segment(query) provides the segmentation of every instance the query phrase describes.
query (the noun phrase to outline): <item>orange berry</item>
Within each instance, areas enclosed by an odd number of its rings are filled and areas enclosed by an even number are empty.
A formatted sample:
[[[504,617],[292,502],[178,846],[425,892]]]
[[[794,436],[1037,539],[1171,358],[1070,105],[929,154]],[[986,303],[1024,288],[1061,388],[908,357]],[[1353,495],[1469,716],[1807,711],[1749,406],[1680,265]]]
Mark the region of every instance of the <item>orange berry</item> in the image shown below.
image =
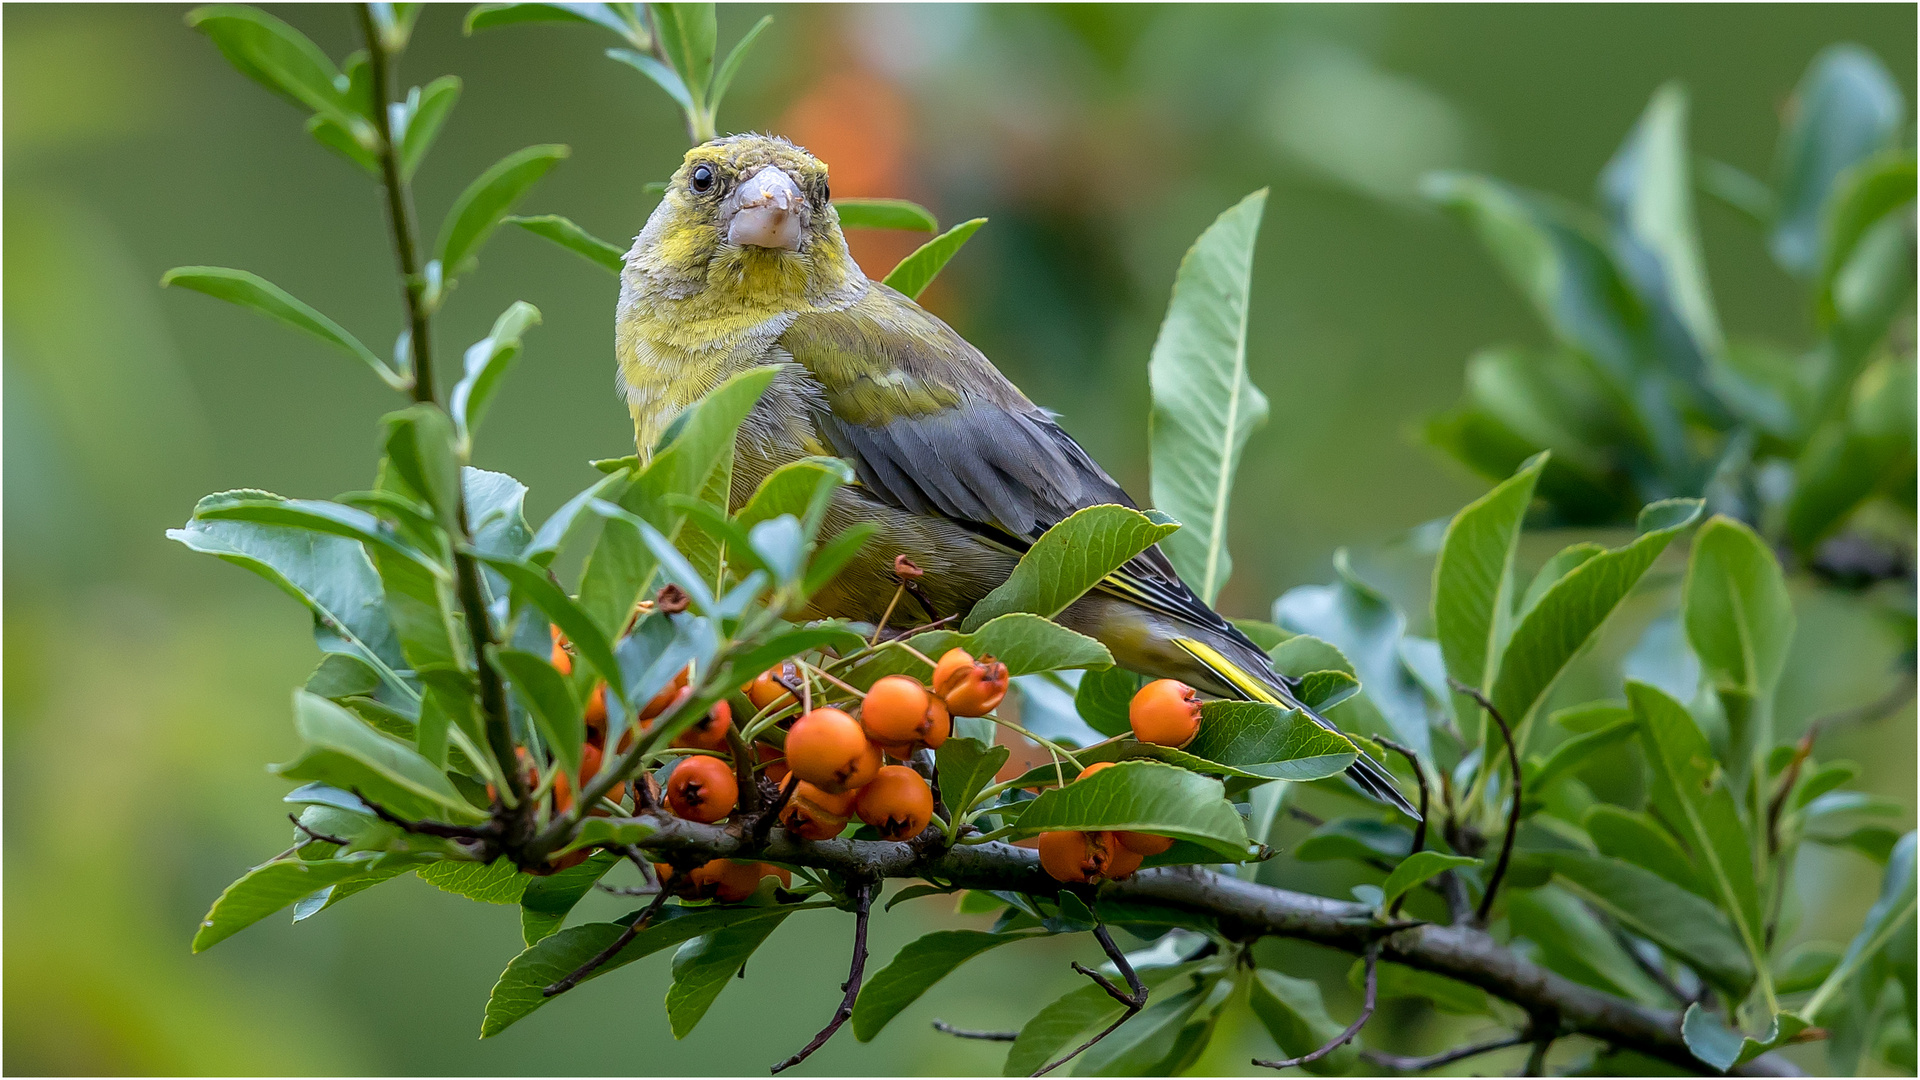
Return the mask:
[[[890,765],[880,769],[876,778],[858,791],[855,808],[862,821],[876,829],[884,839],[900,841],[916,837],[929,826],[933,809],[933,796],[927,781],[911,768],[903,765]]]
[[[836,838],[844,829],[851,815],[856,796],[853,792],[839,794],[827,792],[806,781],[800,781],[788,801],[782,808],[779,820],[785,830],[801,839],[822,840]]]
[[[1095,876],[1108,880],[1126,877],[1140,868],[1143,857],[1141,853],[1128,847],[1122,842],[1118,833],[1102,831],[1088,834],[1087,846],[1096,867]]]
[[[1096,762],[1086,766],[1076,778],[1076,780],[1084,779],[1102,770],[1112,766],[1115,762]]]
[[[864,696],[861,713],[862,728],[872,740],[890,743],[914,742],[929,724],[928,712],[931,696],[920,682],[907,675],[887,675],[876,681]]]
[[[751,896],[759,884],[759,863],[738,863],[724,858],[713,860],[689,871],[674,883],[695,898],[715,898],[725,902],[737,902]],[[663,870],[671,871],[671,867],[656,863],[656,872]],[[671,879],[664,873],[662,879],[663,886]]]
[[[733,811],[738,797],[738,785],[731,767],[720,759],[702,755],[682,759],[674,768],[667,785],[667,799],[673,813],[685,819],[706,823],[718,822]]]
[[[551,657],[551,664],[563,675],[571,675],[573,666],[572,654],[567,649],[567,639],[556,625],[550,627],[551,635],[553,643]]]
[[[817,708],[794,722],[786,737],[786,757],[792,773],[827,792],[838,793],[862,786],[872,780],[880,768],[880,750],[869,741],[859,723],[843,711],[829,707]]]
[[[640,713],[640,720],[645,721],[658,716],[672,706],[681,695],[682,691],[687,685],[690,668],[683,668],[662,690],[657,693]]]
[[[763,672],[741,689],[757,710],[765,710],[776,702],[786,705],[793,702],[792,693],[778,681],[779,677],[798,678],[790,662]]]
[[[1149,683],[1134,695],[1129,706],[1129,721],[1136,738],[1142,741],[1170,747],[1183,747],[1197,735],[1201,719],[1201,704],[1193,687],[1172,679],[1160,679]]]
[[[776,783],[784,783],[789,773],[783,750],[769,743],[756,741],[754,747],[756,757],[762,768],[763,775]]]
[[[1149,833],[1130,831],[1118,831],[1113,834],[1125,848],[1142,856],[1148,856],[1160,854],[1170,849],[1174,842],[1172,838]]]
[[[963,649],[954,648],[944,654],[936,666],[933,677],[933,689],[944,701],[952,715],[972,717],[984,716],[993,710],[1003,699],[1009,685],[1009,674],[1006,665],[989,655],[976,660]]]
[[[726,751],[729,747],[728,733],[732,722],[730,705],[724,700],[715,704],[705,717],[681,733],[672,743],[673,747],[706,749],[716,751]]]
[[[584,708],[583,718],[590,737],[604,742],[608,724],[608,714],[606,688],[604,683],[596,683]]]
[[[1039,833],[1038,848],[1042,867],[1049,875],[1059,881],[1070,883],[1088,881],[1093,869],[1089,860],[1085,834],[1077,831],[1053,831]]]

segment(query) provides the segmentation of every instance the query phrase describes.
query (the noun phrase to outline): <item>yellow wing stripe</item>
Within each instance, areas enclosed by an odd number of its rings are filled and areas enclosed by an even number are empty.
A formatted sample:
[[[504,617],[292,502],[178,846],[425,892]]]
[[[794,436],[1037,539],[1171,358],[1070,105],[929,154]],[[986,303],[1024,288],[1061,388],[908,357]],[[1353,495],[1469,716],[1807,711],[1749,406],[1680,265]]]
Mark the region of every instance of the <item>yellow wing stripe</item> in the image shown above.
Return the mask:
[[[1278,705],[1285,704],[1267,687],[1258,681],[1211,646],[1192,638],[1175,638],[1173,642],[1252,700]]]

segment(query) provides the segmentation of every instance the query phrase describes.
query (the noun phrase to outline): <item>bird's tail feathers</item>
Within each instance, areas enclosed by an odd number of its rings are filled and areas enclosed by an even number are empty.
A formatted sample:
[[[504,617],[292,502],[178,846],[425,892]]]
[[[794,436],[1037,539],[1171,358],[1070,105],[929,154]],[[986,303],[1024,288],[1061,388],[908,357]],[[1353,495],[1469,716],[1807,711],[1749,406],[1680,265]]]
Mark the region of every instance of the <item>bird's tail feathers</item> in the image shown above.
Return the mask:
[[[1176,638],[1175,643],[1247,699],[1299,710],[1323,727],[1338,732],[1337,726],[1297,699],[1277,674],[1268,671],[1265,678],[1247,670],[1207,643],[1190,638]],[[1399,809],[1417,821],[1421,815],[1404,796],[1386,769],[1360,749],[1358,758],[1347,770],[1347,775],[1368,794]]]

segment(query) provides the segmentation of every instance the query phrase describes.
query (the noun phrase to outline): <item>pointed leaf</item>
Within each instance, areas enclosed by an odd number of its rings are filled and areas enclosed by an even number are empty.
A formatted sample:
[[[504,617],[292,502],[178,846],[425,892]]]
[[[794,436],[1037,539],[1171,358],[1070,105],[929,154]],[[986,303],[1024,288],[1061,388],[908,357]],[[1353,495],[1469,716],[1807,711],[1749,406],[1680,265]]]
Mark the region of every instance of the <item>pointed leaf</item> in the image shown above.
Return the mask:
[[[1246,440],[1268,415],[1267,399],[1247,378],[1246,332],[1254,246],[1268,194],[1263,188],[1221,214],[1182,258],[1168,310],[1155,342],[1148,371],[1153,403],[1149,424],[1152,505],[1184,525],[1164,546],[1177,571],[1205,602],[1212,603],[1232,571],[1227,546],[1227,516],[1233,481]]]
[[[473,435],[520,352],[522,334],[540,322],[540,313],[534,306],[517,300],[495,322],[489,335],[469,348],[464,355],[464,375],[450,395],[449,406],[464,444],[470,445]]]
[[[1513,568],[1522,521],[1547,458],[1544,453],[1528,460],[1514,476],[1456,514],[1448,526],[1434,571],[1433,604],[1436,633],[1450,677],[1486,692],[1491,689],[1511,627]],[[1470,702],[1456,708],[1461,717],[1472,715]]]
[[[467,273],[476,263],[476,253],[518,199],[552,167],[571,153],[567,147],[559,145],[536,145],[520,150],[502,159],[471,183],[455,202],[443,223],[436,247],[437,258],[449,280]]]
[[[200,924],[192,943],[193,952],[201,952],[243,929],[323,889],[369,875],[377,865],[408,865],[419,860],[408,856],[364,853],[330,860],[283,859],[257,866],[225,889]]]
[[[1238,862],[1252,852],[1243,821],[1226,800],[1220,781],[1156,762],[1130,760],[1064,787],[1048,790],[1026,806],[1016,825],[1020,836],[1059,830],[1119,830],[1147,832],[1191,841]]]
[[[1327,1013],[1319,984],[1311,980],[1291,977],[1265,967],[1255,970],[1250,986],[1249,1007],[1284,1055],[1289,1058],[1304,1056],[1331,1042],[1342,1033],[1345,1026],[1332,1020]],[[1300,1067],[1305,1071],[1317,1075],[1345,1075],[1357,1065],[1358,1051],[1355,1044],[1350,1043],[1330,1054]]]
[[[493,652],[494,662],[508,678],[548,743],[569,774],[578,775],[585,731],[582,719],[582,704],[575,694],[571,681],[551,665],[546,657],[518,650],[500,649]]]
[[[764,16],[733,46],[715,74],[708,107],[709,114],[717,114],[727,92],[755,41],[773,23],[773,16]]]
[[[1860,45],[1844,44],[1827,47],[1815,58],[1789,101],[1775,169],[1779,207],[1770,246],[1778,263],[1802,278],[1814,272],[1820,249],[1822,211],[1839,176],[1849,167],[1900,140],[1905,112],[1904,95],[1877,57]]]
[[[680,74],[651,55],[627,49],[610,49],[605,53],[609,58],[628,65],[641,72],[667,93],[684,111],[693,112],[696,106],[692,95]]]
[[[212,5],[191,10],[186,17],[188,25],[206,34],[238,71],[295,104],[321,114],[351,130],[357,119],[358,127],[372,131],[365,119],[355,115],[339,80],[340,72],[329,58],[304,34],[264,11],[245,5]]]
[[[961,223],[924,244],[906,257],[886,275],[883,284],[900,292],[911,299],[917,299],[973,235],[987,222],[987,218],[975,218]]]
[[[726,927],[687,941],[678,950],[672,964],[673,979],[666,996],[666,1007],[674,1038],[681,1039],[690,1033],[752,955],[779,926],[790,911],[780,910],[778,916],[754,920]]]
[[[404,387],[405,379],[339,324],[267,281],[246,271],[210,266],[187,266],[171,269],[162,277],[161,286],[182,286],[259,312],[335,346],[365,363],[387,384],[397,389]]]
[[[1464,856],[1450,855],[1430,850],[1416,853],[1401,861],[1389,875],[1382,887],[1383,897],[1381,904],[1383,910],[1404,894],[1438,874],[1454,868],[1478,865],[1480,860]]]
[[[1735,999],[1743,999],[1755,976],[1752,961],[1726,918],[1710,903],[1638,865],[1584,852],[1553,851],[1529,853],[1529,859],[1539,861],[1558,875],[1559,879],[1625,926],[1674,954]]]
[[[441,128],[457,102],[462,88],[461,79],[448,75],[436,79],[417,91],[417,100],[412,101],[412,111],[400,141],[400,163],[402,180],[410,182],[435,141]]]
[[[470,35],[476,30],[499,26],[536,22],[571,22],[598,26],[609,30],[630,41],[637,48],[651,48],[651,40],[644,27],[629,18],[623,18],[618,10],[632,6],[603,3],[486,3],[475,5],[468,13],[464,22],[464,32]]]
[[[1344,736],[1318,724],[1299,711],[1259,702],[1215,701],[1203,705],[1201,730],[1183,750],[1188,754],[1272,779],[1306,781],[1340,774],[1356,760],[1358,751]]]
[[[717,43],[717,29],[714,4],[710,3],[676,3],[650,3],[654,26],[663,52],[687,85],[696,107],[705,107],[712,75]]]
[[[518,904],[529,882],[537,879],[532,875],[521,871],[508,859],[497,859],[492,863],[446,860],[422,868],[416,876],[444,891],[485,903],[498,904]]]
[[[1010,756],[1010,748],[1003,746],[989,746],[973,739],[950,736],[935,752],[940,797],[955,816],[963,815],[972,808],[973,801],[993,780]]]
[[[550,875],[534,877],[527,885],[520,898],[522,931],[525,944],[531,946],[558,930],[568,914],[605,874],[620,862],[621,856],[614,851],[600,850],[581,863]]]
[[[1047,530],[1020,559],[1009,579],[973,606],[962,628],[970,634],[998,616],[1013,612],[1028,612],[1048,618],[1056,616],[1118,568],[1179,527],[1160,523],[1131,508],[1109,504],[1083,508]]]
[[[1032,933],[994,933],[971,930],[948,930],[931,932],[903,946],[885,968],[870,978],[861,990],[852,1015],[853,1030],[859,1042],[870,1042],[893,1018],[966,961],[992,948],[1031,937]]]
[[[618,246],[593,236],[566,217],[550,214],[534,216],[508,215],[501,220],[505,223],[514,224],[529,232],[542,237],[587,259],[616,275],[620,274],[624,266],[625,254]]]
[[[935,233],[939,231],[937,220],[932,213],[919,205],[906,200],[848,198],[831,202],[842,228],[867,228],[890,229]]]
[[[274,772],[291,779],[319,781],[346,791],[356,791],[402,816],[469,822],[481,820],[486,816],[463,798],[441,770],[410,747],[386,737],[337,704],[301,690],[294,691],[295,729],[307,746],[293,762],[272,767]]]

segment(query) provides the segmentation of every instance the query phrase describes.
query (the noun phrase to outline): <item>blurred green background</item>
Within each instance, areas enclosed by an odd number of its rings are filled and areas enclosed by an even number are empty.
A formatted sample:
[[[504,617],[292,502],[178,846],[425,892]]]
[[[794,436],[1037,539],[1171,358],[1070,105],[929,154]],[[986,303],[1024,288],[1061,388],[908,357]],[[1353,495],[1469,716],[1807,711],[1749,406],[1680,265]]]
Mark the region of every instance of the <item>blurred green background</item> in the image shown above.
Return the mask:
[[[366,486],[388,392],[322,345],[203,297],[156,288],[167,266],[200,262],[253,269],[378,343],[398,332],[398,297],[375,188],[308,139],[291,109],[234,73],[172,6],[5,7],[5,1062],[10,1073],[760,1073],[826,1020],[844,974],[847,916],[823,915],[778,937],[689,1039],[672,1041],[660,1004],[667,958],[657,955],[484,1043],[475,1034],[491,980],[519,947],[515,909],[481,907],[408,878],[295,928],[280,916],[198,958],[186,949],[193,925],[227,881],[287,845],[281,783],[260,766],[293,755],[286,696],[316,660],[305,617],[261,581],[163,540],[203,492],[247,485],[313,497]],[[1483,487],[1413,439],[1415,421],[1456,401],[1464,357],[1487,342],[1543,340],[1530,314],[1465,230],[1418,205],[1414,182],[1427,168],[1469,166],[1588,203],[1592,179],[1659,84],[1677,76],[1692,90],[1694,148],[1765,175],[1784,97],[1822,45],[1852,39],[1880,53],[1913,99],[1913,6],[1409,7],[751,7],[721,9],[723,48],[768,9],[778,18],[730,95],[722,127],[790,134],[830,162],[836,194],[910,196],[949,220],[993,219],[926,297],[1139,495],[1145,495],[1146,358],[1181,251],[1215,214],[1255,187],[1274,188],[1257,258],[1249,364],[1274,413],[1246,450],[1233,522],[1236,571],[1222,606],[1255,617],[1286,587],[1328,578],[1334,546],[1377,543],[1456,508]],[[401,74],[410,84],[456,72],[467,89],[417,187],[427,222],[486,164],[530,142],[567,142],[575,151],[522,205],[526,213],[563,212],[603,237],[631,238],[686,144],[675,107],[634,72],[598,56],[611,41],[587,27],[520,26],[462,37],[457,6],[427,10]],[[586,460],[631,452],[629,421],[612,392],[612,278],[541,240],[506,230],[440,319],[442,356],[477,338],[510,300],[531,300],[547,317],[496,410],[476,463],[521,477],[535,521],[592,478]],[[997,1072],[1004,1047],[936,1036],[929,1017],[981,1028],[1014,1025],[1074,982],[1065,943],[1040,943],[977,960],[866,1047],[844,1035],[803,1067],[817,1074]],[[1798,681],[1783,689],[1785,724],[1879,692],[1894,646],[1846,600],[1803,594]],[[1724,321],[1735,333],[1804,340],[1799,295],[1733,213],[1702,200],[1709,269]],[[1865,763],[1864,787],[1913,801],[1912,710],[1822,746]],[[1864,858],[1819,849],[1802,864],[1807,904],[1849,921],[1818,936],[1845,941],[1878,880]],[[348,8],[274,8],[338,58],[354,47]],[[876,962],[947,913],[927,899],[876,922]],[[1197,1071],[1239,1071],[1266,1036],[1242,1030],[1218,1038]],[[1345,892],[1344,871],[1280,859],[1262,879]],[[1405,1050],[1434,1049],[1449,1030],[1408,1012],[1378,1037]],[[862,235],[855,250],[877,277],[912,241]],[[1347,960],[1277,943],[1298,972],[1339,973]],[[1615,657],[1633,637],[1622,629],[1598,651]]]

